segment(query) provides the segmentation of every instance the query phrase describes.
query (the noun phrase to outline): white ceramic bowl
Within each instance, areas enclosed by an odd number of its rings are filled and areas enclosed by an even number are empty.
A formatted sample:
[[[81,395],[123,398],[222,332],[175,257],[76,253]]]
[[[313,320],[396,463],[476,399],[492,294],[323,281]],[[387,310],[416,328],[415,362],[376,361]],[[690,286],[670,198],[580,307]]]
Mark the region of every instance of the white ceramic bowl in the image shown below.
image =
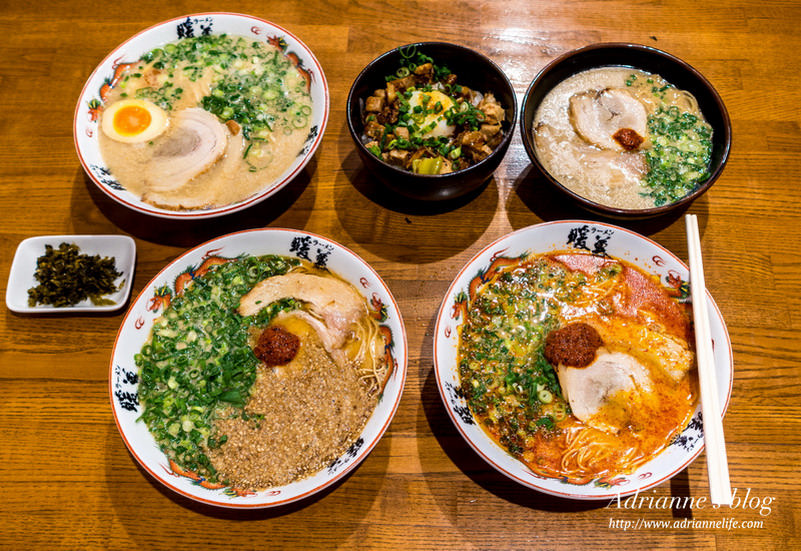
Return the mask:
[[[8,308],[16,313],[37,314],[67,314],[87,312],[109,312],[117,310],[125,305],[130,294],[135,268],[136,247],[133,238],[121,235],[56,235],[31,237],[24,240],[19,244],[13,260],[6,292],[6,303]],[[116,270],[122,273],[115,282],[121,288],[106,297],[115,303],[106,305],[95,305],[88,299],[72,306],[58,307],[40,304],[28,306],[28,290],[38,284],[35,278],[38,258],[45,254],[45,245],[52,245],[55,249],[63,242],[74,244],[80,249],[80,253],[92,256],[114,257]]]
[[[458,328],[463,321],[457,301],[470,294],[470,282],[485,273],[497,257],[513,258],[528,253],[545,253],[550,251],[573,250],[605,254],[626,261],[658,277],[663,284],[688,282],[689,270],[683,262],[669,251],[651,240],[623,228],[601,223],[574,220],[539,224],[510,233],[486,247],[464,266],[451,285],[441,306],[437,319],[434,342],[435,373],[439,390],[447,411],[459,431],[473,449],[494,468],[516,482],[554,496],[577,499],[607,499],[634,494],[655,486],[674,476],[692,462],[703,449],[702,425],[699,406],[687,428],[663,451],[631,474],[624,474],[592,481],[582,485],[571,484],[565,480],[537,475],[494,442],[475,421],[460,390],[460,381],[457,362]],[[725,412],[731,393],[733,370],[731,345],[725,323],[712,297],[707,293],[707,306],[709,313],[720,404]]]
[[[175,492],[203,503],[230,508],[265,508],[289,503],[321,491],[343,477],[360,463],[377,443],[387,428],[399,404],[406,378],[408,350],[405,330],[399,309],[389,289],[377,273],[364,261],[350,250],[324,237],[297,230],[270,228],[244,231],[227,235],[198,246],[179,256],[150,281],[133,303],[123,321],[114,344],[110,365],[109,391],[114,417],[122,437],[131,453],[149,474]],[[270,488],[257,492],[242,492],[230,487],[216,488],[202,479],[176,473],[143,422],[136,421],[143,411],[138,398],[138,370],[134,362],[134,354],[139,352],[149,335],[154,322],[163,312],[161,296],[174,292],[176,277],[188,273],[193,275],[205,260],[211,257],[233,258],[242,255],[260,255],[273,254],[304,259],[325,267],[349,282],[364,295],[373,308],[385,310],[386,318],[381,322],[392,334],[391,353],[395,363],[377,406],[358,439],[341,457],[316,474],[284,486]]]
[[[239,211],[267,199],[284,187],[306,166],[322,140],[329,114],[329,94],[327,81],[321,66],[309,48],[290,32],[272,23],[252,16],[232,13],[200,13],[175,18],[155,25],[140,32],[116,48],[99,64],[86,83],[79,98],[74,117],[74,140],[79,159],[88,176],[101,191],[115,201],[140,213],[168,219],[196,219],[214,217]],[[312,107],[310,131],[301,152],[290,166],[274,181],[266,182],[260,191],[239,202],[214,208],[195,210],[172,210],[156,207],[144,202],[137,196],[124,189],[107,167],[100,152],[98,141],[100,113],[109,86],[114,84],[115,70],[123,64],[139,60],[144,53],[185,36],[196,36],[204,33],[247,36],[262,41],[271,40],[282,45],[285,54],[310,75]]]

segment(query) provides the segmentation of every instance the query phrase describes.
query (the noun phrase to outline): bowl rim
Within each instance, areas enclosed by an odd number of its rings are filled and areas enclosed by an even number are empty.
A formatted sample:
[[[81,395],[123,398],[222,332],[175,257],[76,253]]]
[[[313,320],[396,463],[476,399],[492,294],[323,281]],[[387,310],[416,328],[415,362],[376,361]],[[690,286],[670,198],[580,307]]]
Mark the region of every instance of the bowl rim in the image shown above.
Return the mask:
[[[184,251],[167,263],[144,285],[142,289],[131,302],[121,322],[113,343],[109,364],[108,396],[117,430],[129,452],[135,460],[136,464],[154,480],[177,494],[197,502],[229,509],[262,509],[275,507],[299,501],[325,490],[344,478],[361,464],[384,436],[396,413],[402,399],[408,372],[408,343],[406,329],[401,310],[394,296],[386,282],[370,264],[349,248],[330,238],[303,230],[281,227],[266,227],[241,230],[216,237]],[[123,429],[115,402],[114,372],[116,351],[129,317],[134,315],[134,308],[161,276],[192,254],[224,240],[233,239],[246,234],[269,234],[272,233],[284,233],[307,236],[332,245],[337,248],[348,258],[372,274],[380,284],[390,300],[400,328],[400,335],[393,335],[393,339],[397,339],[403,354],[403,362],[398,362],[395,369],[403,375],[399,377],[397,395],[384,420],[372,441],[366,442],[364,446],[347,466],[320,484],[297,495],[291,495],[286,498],[272,502],[244,503],[223,502],[192,494],[175,485],[167,478],[154,471],[139,455]]]
[[[516,92],[512,83],[502,68],[486,55],[479,51],[461,44],[443,41],[419,41],[397,46],[379,55],[369,62],[359,73],[352,83],[347,98],[345,108],[345,116],[350,133],[359,150],[364,154],[374,158],[393,174],[402,177],[422,178],[433,183],[465,175],[477,171],[485,164],[507,148],[513,137],[518,118],[519,111]],[[502,141],[495,147],[490,155],[477,163],[466,168],[449,173],[432,175],[418,174],[399,168],[376,157],[368,150],[362,142],[356,129],[354,120],[351,116],[351,105],[363,98],[355,97],[356,87],[367,75],[374,65],[403,48],[412,47],[444,47],[451,48],[475,55],[482,59],[500,75],[514,97],[512,104],[513,115],[507,132]]]
[[[588,210],[619,218],[646,218],[658,216],[687,205],[706,192],[719,178],[727,164],[732,145],[732,127],[728,111],[719,93],[705,76],[687,62],[674,55],[653,46],[627,42],[603,42],[586,45],[566,52],[547,63],[536,75],[527,88],[523,98],[521,110],[524,114],[527,105],[536,87],[552,70],[565,61],[578,55],[597,50],[614,49],[634,50],[665,58],[677,64],[695,77],[709,92],[721,115],[723,122],[723,152],[720,162],[708,179],[692,192],[674,202],[664,205],[642,209],[628,209],[610,206],[595,202],[578,194],[561,183],[547,171],[537,157],[536,148],[532,139],[530,129],[526,128],[525,116],[519,117],[519,126],[524,148],[530,160],[551,184]]]
[[[535,224],[504,234],[482,248],[463,264],[448,286],[436,315],[433,342],[433,368],[436,385],[445,410],[462,438],[479,457],[497,471],[513,481],[526,487],[548,495],[581,501],[597,501],[624,497],[651,489],[674,477],[694,462],[705,448],[702,437],[697,450],[691,454],[670,472],[637,488],[600,495],[561,492],[547,488],[529,480],[525,480],[510,472],[488,455],[481,446],[468,436],[449,404],[440,371],[451,370],[453,366],[440,367],[438,348],[445,345],[441,342],[441,327],[448,314],[449,300],[459,281],[469,269],[474,269],[476,261],[483,255],[503,242],[517,235],[551,226],[585,225],[598,226],[627,234],[631,237],[642,240],[648,246],[652,246],[680,264],[689,274],[689,268],[675,253],[653,240],[630,229],[609,223],[589,220],[568,219]],[[725,390],[726,397],[721,406],[721,418],[725,416],[731,401],[734,378],[734,359],[730,334],[721,311],[708,289],[706,293],[707,307],[713,307],[725,336],[729,364],[725,368],[728,374],[728,386]],[[492,444],[499,454],[509,454],[493,440]],[[648,460],[652,462],[667,449],[663,449]],[[718,389],[725,383],[718,378]]]
[[[242,210],[259,203],[277,193],[291,182],[306,166],[314,155],[322,140],[326,129],[330,113],[330,91],[322,66],[310,48],[293,33],[280,25],[259,17],[243,13],[219,11],[210,11],[185,14],[155,23],[137,32],[111,49],[107,55],[99,62],[86,80],[78,96],[73,118],[73,143],[82,168],[87,176],[106,196],[128,208],[139,213],[160,218],[175,220],[189,219],[194,220],[218,217]],[[210,16],[222,16],[250,20],[272,27],[296,41],[305,51],[313,63],[320,78],[324,99],[323,111],[318,133],[301,162],[292,172],[281,178],[267,191],[257,192],[238,202],[209,209],[175,210],[162,209],[145,203],[141,205],[133,203],[111,192],[96,179],[83,156],[78,137],[78,124],[80,112],[90,83],[103,66],[122,48],[141,36],[158,28],[189,18],[209,17]]]

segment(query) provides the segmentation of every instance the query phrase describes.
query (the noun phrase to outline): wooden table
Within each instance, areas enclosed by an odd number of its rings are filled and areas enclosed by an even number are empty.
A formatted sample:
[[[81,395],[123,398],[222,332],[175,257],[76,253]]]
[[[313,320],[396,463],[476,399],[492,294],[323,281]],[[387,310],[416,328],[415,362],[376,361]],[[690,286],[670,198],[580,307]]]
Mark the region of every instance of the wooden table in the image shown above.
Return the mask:
[[[188,247],[233,230],[267,226],[298,228],[325,235],[351,248],[373,265],[393,290],[407,323],[410,356],[408,380],[400,407],[386,435],[359,468],[331,491],[285,508],[249,512],[212,509],[178,497],[144,474],[127,451],[114,424],[108,397],[109,352],[123,315],[22,316],[6,311],[0,318],[0,488],[0,547],[8,549],[287,548],[488,549],[788,549],[801,546],[801,493],[799,489],[801,426],[801,303],[798,293],[801,149],[800,4],[788,1],[533,2],[529,1],[288,2],[239,2],[234,9],[268,19],[295,32],[315,53],[325,69],[331,92],[331,118],[315,160],[280,199],[227,220],[195,224],[153,224],[118,207],[96,191],[79,164],[72,142],[72,118],[79,91],[97,63],[117,44],[151,24],[185,13],[231,7],[202,1],[168,9],[163,2],[5,2],[0,3],[0,128],[0,284],[5,285],[15,248],[22,239],[36,235],[121,233],[135,237],[138,250],[134,297],[160,269]],[[729,164],[715,187],[688,210],[700,216],[708,285],[727,321],[735,357],[734,391],[725,422],[732,484],[741,496],[750,489],[750,503],[731,509],[675,510],[645,505],[625,510],[615,504],[562,501],[519,486],[496,473],[467,446],[444,411],[433,376],[432,333],[439,302],[456,271],[484,245],[509,231],[548,220],[594,217],[570,207],[541,187],[517,136],[491,182],[473,200],[433,211],[391,200],[362,168],[344,121],[344,103],[352,80],[371,58],[402,43],[426,39],[454,41],[479,50],[501,64],[521,97],[531,79],[549,60],[568,50],[594,42],[629,41],[657,46],[686,60],[708,77],[723,97],[733,122],[734,144]],[[648,494],[654,498],[708,493],[703,455],[678,476]],[[628,225],[686,258],[683,221],[677,218]],[[756,524],[746,529],[671,526],[674,521],[726,521]],[[671,527],[624,528],[618,520],[670,522]]]

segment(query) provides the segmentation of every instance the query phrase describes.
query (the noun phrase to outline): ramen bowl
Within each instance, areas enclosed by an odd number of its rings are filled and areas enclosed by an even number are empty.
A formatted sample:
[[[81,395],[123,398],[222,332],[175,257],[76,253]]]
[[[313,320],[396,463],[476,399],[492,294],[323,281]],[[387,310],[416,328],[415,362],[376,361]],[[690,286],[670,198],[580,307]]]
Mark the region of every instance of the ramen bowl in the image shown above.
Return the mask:
[[[169,219],[200,219],[220,216],[239,211],[266,200],[288,185],[307,165],[321,142],[329,114],[329,94],[327,82],[321,66],[309,48],[289,31],[267,21],[252,16],[228,13],[199,13],[171,19],[141,31],[117,47],[103,59],[88,79],[79,97],[74,117],[74,142],[79,159],[89,179],[102,193],[121,205],[142,214]],[[118,92],[122,95],[122,87],[128,77],[134,77],[129,68],[145,54],[157,48],[165,52],[164,45],[186,38],[201,38],[209,35],[242,36],[249,44],[262,43],[271,49],[277,49],[281,64],[293,69],[306,83],[311,106],[304,106],[304,124],[296,141],[302,143],[290,153],[275,156],[292,158],[285,168],[266,168],[267,160],[252,163],[253,178],[248,180],[248,187],[235,196],[219,195],[213,201],[191,196],[166,202],[159,195],[167,184],[163,173],[172,174],[181,168],[180,177],[191,176],[183,186],[196,185],[194,178],[207,176],[206,157],[187,156],[178,163],[168,162],[149,178],[156,200],[144,201],[140,192],[136,192],[110,169],[101,149],[100,139],[103,132],[103,112]],[[228,155],[229,148],[210,167],[215,168],[227,158],[244,158],[257,149],[248,149],[254,142],[248,132],[251,115],[259,117],[244,108],[231,114],[215,107],[217,87],[200,100],[204,112],[212,111],[215,115],[205,115],[203,124],[220,129],[226,139],[231,142],[223,122],[228,126],[232,138],[241,132],[247,139],[244,152]],[[150,87],[145,99],[158,103],[169,94],[179,103],[182,93],[190,94],[173,84],[174,93],[166,88],[168,81],[157,90],[158,81]],[[232,180],[243,181],[238,175],[247,171],[228,172],[230,164],[220,171],[216,186],[224,191]],[[173,114],[170,106],[165,106],[167,132],[189,108]],[[146,119],[153,125],[162,120],[157,109],[154,116]],[[197,126],[197,111],[189,123]],[[254,85],[250,90],[254,93],[262,88]],[[148,140],[143,141],[134,145],[143,147]],[[267,90],[261,97],[267,102]]]
[[[271,228],[244,231],[223,236],[189,250],[171,262],[150,281],[132,304],[123,320],[115,341],[110,362],[109,389],[112,411],[123,441],[134,458],[151,477],[177,494],[210,505],[229,508],[263,508],[277,506],[300,500],[328,488],[354,470],[376,445],[386,430],[400,402],[407,371],[407,343],[404,325],[397,305],[389,289],[378,274],[365,262],[350,250],[324,237],[297,230]],[[275,255],[307,261],[319,269],[326,270],[348,283],[367,301],[369,312],[377,322],[378,331],[385,336],[388,374],[378,401],[360,433],[353,438],[347,450],[318,471],[286,484],[264,488],[257,491],[239,488],[209,480],[192,469],[177,465],[161,449],[141,417],[145,411],[141,398],[142,373],[135,360],[150,336],[156,322],[160,319],[175,297],[213,266],[223,264],[229,260],[262,255]],[[300,419],[304,412],[298,412],[296,419]]]
[[[501,162],[510,144],[517,118],[517,101],[513,86],[501,68],[483,54],[460,45],[442,42],[420,42],[399,47],[384,53],[368,64],[355,79],[349,93],[346,106],[346,120],[359,156],[366,169],[392,190],[406,197],[417,200],[448,200],[467,194],[477,189],[490,178]],[[411,52],[419,52],[432,58],[435,65],[444,66],[457,76],[457,83],[483,93],[492,92],[504,109],[506,120],[502,123],[503,139],[486,158],[466,168],[448,173],[431,175],[418,174],[387,162],[373,154],[366,146],[364,116],[366,99],[376,90],[386,86],[386,76],[395,74],[404,59]]]
[[[615,219],[642,219],[655,217],[685,208],[696,199],[708,191],[720,176],[726,164],[731,146],[731,123],[723,101],[710,82],[699,72],[687,63],[670,54],[649,46],[624,43],[604,43],[591,45],[571,51],[557,58],[544,67],[535,77],[526,91],[521,108],[520,130],[526,152],[531,161],[547,182],[568,200],[591,212]],[[550,91],[566,79],[576,74],[590,69],[610,66],[631,68],[659,75],[678,89],[690,92],[696,99],[700,110],[712,129],[712,148],[709,169],[709,177],[688,194],[675,201],[651,208],[629,209],[606,205],[589,199],[570,189],[547,170],[539,156],[534,137],[533,126],[538,109]]]
[[[434,340],[435,379],[447,413],[470,447],[484,460],[506,477],[529,488],[558,497],[583,500],[609,499],[641,492],[664,482],[686,468],[703,450],[703,437],[700,409],[688,403],[685,407],[689,422],[677,425],[665,447],[631,472],[576,476],[533,469],[510,453],[486,432],[468,401],[460,375],[460,335],[476,296],[497,271],[529,254],[562,253],[590,253],[600,260],[619,259],[652,276],[686,300],[688,268],[679,258],[653,241],[620,227],[588,221],[570,220],[536,225],[510,233],[484,248],[459,271],[444,298],[437,317]],[[718,394],[724,412],[731,394],[733,368],[731,346],[725,323],[712,297],[707,292],[707,304],[714,347],[714,357]],[[515,388],[514,399],[525,395]],[[583,449],[593,445],[592,441],[583,441]],[[525,326],[527,319],[519,319],[518,325]],[[478,383],[475,378],[470,381],[474,389]],[[524,312],[524,306],[515,312]],[[516,346],[514,341],[506,347]]]

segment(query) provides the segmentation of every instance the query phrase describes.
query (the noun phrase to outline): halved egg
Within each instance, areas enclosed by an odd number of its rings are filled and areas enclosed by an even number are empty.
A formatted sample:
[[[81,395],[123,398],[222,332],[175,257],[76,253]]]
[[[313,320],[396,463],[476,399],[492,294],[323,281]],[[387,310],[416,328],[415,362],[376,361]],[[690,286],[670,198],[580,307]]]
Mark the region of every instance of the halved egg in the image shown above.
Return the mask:
[[[123,99],[108,106],[103,112],[101,124],[104,133],[111,139],[125,143],[138,143],[153,139],[161,134],[167,127],[168,119],[165,111],[150,101],[138,99]]]
[[[419,107],[420,113],[427,113],[419,120],[415,120],[416,124],[422,131],[420,135],[425,138],[432,137],[450,137],[455,132],[455,127],[448,124],[444,114],[447,111],[454,105],[454,101],[444,93],[435,90],[429,91],[422,91],[417,90],[410,92],[409,105],[414,117],[415,108]]]

